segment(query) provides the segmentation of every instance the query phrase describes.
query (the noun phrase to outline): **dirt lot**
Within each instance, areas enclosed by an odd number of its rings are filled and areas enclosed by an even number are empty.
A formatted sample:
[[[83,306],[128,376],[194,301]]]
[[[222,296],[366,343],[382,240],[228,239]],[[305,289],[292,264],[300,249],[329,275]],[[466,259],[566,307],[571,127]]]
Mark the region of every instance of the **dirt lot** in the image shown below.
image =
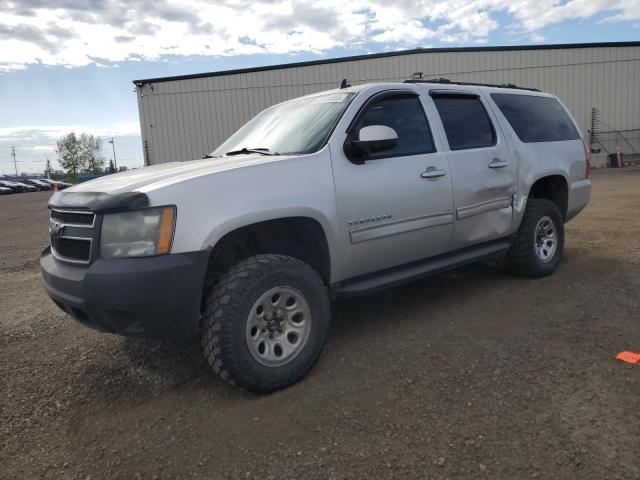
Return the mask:
[[[513,278],[498,264],[481,264],[375,295],[336,303],[331,337],[317,366],[305,381],[281,393],[259,397],[225,385],[208,369],[195,344],[166,344],[136,341],[94,332],[72,322],[49,301],[40,284],[36,255],[47,242],[47,193],[25,194],[0,198],[0,478],[269,478],[280,479],[371,478],[640,479],[640,366],[617,364],[613,357],[622,349],[640,351],[640,171],[595,172],[592,201],[584,213],[568,225],[565,259],[555,276],[537,281]]]

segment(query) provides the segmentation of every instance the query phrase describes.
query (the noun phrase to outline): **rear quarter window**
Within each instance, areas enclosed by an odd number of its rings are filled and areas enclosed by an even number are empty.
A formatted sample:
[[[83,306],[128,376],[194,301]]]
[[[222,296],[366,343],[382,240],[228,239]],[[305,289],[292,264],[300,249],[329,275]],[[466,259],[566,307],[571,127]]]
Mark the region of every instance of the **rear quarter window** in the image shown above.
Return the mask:
[[[527,143],[560,141],[580,139],[580,135],[569,116],[558,100],[554,98],[529,95],[491,93],[491,97],[514,130],[519,139],[523,142]]]

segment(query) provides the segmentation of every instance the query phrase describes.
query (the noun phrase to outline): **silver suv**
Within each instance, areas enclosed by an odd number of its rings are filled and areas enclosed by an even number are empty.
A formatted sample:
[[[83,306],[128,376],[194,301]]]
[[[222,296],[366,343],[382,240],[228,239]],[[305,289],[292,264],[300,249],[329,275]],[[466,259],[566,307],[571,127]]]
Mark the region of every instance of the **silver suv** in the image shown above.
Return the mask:
[[[589,160],[579,129],[564,105],[553,95],[511,86],[481,86],[438,81],[362,85],[323,92],[291,100],[264,110],[204,159],[160,165],[107,176],[55,193],[49,202],[51,246],[42,253],[41,264],[46,290],[59,307],[83,324],[107,332],[150,338],[199,338],[211,367],[225,380],[257,392],[274,391],[294,383],[308,372],[321,352],[330,324],[329,298],[367,294],[483,258],[503,255],[514,274],[536,278],[551,274],[561,260],[564,244],[564,224],[584,209],[590,195]]]

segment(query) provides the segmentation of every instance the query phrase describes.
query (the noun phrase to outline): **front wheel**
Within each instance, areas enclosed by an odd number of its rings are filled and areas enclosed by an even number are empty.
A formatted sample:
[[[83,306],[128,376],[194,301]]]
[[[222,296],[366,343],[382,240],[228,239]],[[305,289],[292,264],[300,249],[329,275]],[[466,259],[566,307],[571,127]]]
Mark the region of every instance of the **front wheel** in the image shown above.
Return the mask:
[[[537,278],[549,275],[555,271],[562,257],[564,245],[564,224],[562,216],[557,206],[549,200],[532,198],[528,201],[523,218],[515,239],[507,255],[507,259],[511,270],[518,275]]]
[[[206,298],[202,322],[202,344],[206,358],[216,373],[225,380],[252,391],[263,393],[274,391],[295,383],[309,371],[319,356],[327,337],[330,320],[330,309],[326,289],[319,275],[310,267],[298,259],[281,255],[258,255],[240,262],[221,277],[217,285]]]

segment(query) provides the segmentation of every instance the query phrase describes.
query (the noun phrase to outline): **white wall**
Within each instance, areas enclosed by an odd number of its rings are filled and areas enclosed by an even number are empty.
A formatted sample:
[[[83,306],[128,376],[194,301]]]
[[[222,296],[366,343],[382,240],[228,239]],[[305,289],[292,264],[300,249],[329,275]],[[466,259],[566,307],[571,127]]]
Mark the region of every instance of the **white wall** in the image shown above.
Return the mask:
[[[294,97],[337,87],[344,77],[354,84],[378,81],[400,81],[411,78],[413,72],[423,72],[425,78],[445,77],[452,80],[487,83],[507,83],[536,88],[558,95],[570,108],[585,134],[590,125],[592,107],[599,108],[601,120],[617,129],[640,129],[640,45],[580,47],[517,50],[465,49],[458,51],[425,51],[359,59],[346,59],[336,62],[227,74],[215,74],[198,78],[145,82],[137,89],[143,144],[147,146],[148,158],[151,164],[200,158],[211,151],[249,119],[266,107]]]

